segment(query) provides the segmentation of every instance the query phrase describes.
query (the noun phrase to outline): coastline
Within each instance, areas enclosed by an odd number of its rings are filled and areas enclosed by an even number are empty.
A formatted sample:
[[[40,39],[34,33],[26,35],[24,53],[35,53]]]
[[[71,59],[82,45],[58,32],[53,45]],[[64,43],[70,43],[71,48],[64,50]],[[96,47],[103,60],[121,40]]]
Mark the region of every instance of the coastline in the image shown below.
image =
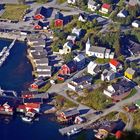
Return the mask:
[[[5,39],[7,39],[12,40],[16,38],[18,41],[24,42],[26,38],[26,36],[23,36],[19,34],[17,34],[10,32],[6,33],[4,32],[0,32],[0,38]]]

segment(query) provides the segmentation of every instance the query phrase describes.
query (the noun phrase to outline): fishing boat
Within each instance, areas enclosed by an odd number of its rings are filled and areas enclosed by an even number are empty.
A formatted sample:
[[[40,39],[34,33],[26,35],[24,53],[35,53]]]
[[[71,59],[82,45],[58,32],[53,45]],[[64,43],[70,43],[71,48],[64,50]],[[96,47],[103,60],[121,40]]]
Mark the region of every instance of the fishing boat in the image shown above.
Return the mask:
[[[21,117],[23,121],[28,122],[32,122],[33,119],[31,117],[23,116]]]
[[[69,132],[67,132],[67,136],[69,136],[77,134],[81,132],[82,131],[81,127],[80,129],[73,128],[75,129],[73,129]]]

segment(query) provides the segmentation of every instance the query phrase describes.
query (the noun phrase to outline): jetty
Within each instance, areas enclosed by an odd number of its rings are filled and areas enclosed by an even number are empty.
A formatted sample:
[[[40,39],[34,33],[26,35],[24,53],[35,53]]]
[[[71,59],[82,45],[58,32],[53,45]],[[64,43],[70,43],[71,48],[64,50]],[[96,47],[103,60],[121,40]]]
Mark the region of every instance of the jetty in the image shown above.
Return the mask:
[[[86,125],[84,124],[74,124],[76,125],[72,125],[64,128],[59,129],[59,132],[63,135],[68,135],[66,134],[72,131],[70,130],[77,129],[85,129]]]

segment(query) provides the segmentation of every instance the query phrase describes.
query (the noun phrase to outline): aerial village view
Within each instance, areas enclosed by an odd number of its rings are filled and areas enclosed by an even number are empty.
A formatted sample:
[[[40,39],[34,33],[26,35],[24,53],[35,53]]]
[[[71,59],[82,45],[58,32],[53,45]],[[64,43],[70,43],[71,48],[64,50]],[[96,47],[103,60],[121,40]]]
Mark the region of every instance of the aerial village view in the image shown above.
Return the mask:
[[[101,140],[140,140],[140,0],[0,0],[0,140]]]

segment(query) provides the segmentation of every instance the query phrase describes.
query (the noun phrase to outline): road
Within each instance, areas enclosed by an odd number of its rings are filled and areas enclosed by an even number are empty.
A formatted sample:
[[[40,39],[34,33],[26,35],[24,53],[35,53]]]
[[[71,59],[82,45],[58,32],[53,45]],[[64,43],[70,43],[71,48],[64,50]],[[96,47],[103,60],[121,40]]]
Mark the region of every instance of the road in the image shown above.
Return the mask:
[[[87,110],[87,113],[84,115],[95,112],[96,110],[93,109],[87,106],[82,104],[75,100],[69,97],[66,93],[67,87],[67,83],[73,79],[73,77],[67,80],[63,83],[54,85],[52,85],[48,91],[48,93],[57,93],[57,94],[62,96],[69,100],[78,105],[78,110]],[[84,69],[78,72],[74,75],[74,77],[78,77],[82,75],[82,74],[86,69],[85,67]]]

